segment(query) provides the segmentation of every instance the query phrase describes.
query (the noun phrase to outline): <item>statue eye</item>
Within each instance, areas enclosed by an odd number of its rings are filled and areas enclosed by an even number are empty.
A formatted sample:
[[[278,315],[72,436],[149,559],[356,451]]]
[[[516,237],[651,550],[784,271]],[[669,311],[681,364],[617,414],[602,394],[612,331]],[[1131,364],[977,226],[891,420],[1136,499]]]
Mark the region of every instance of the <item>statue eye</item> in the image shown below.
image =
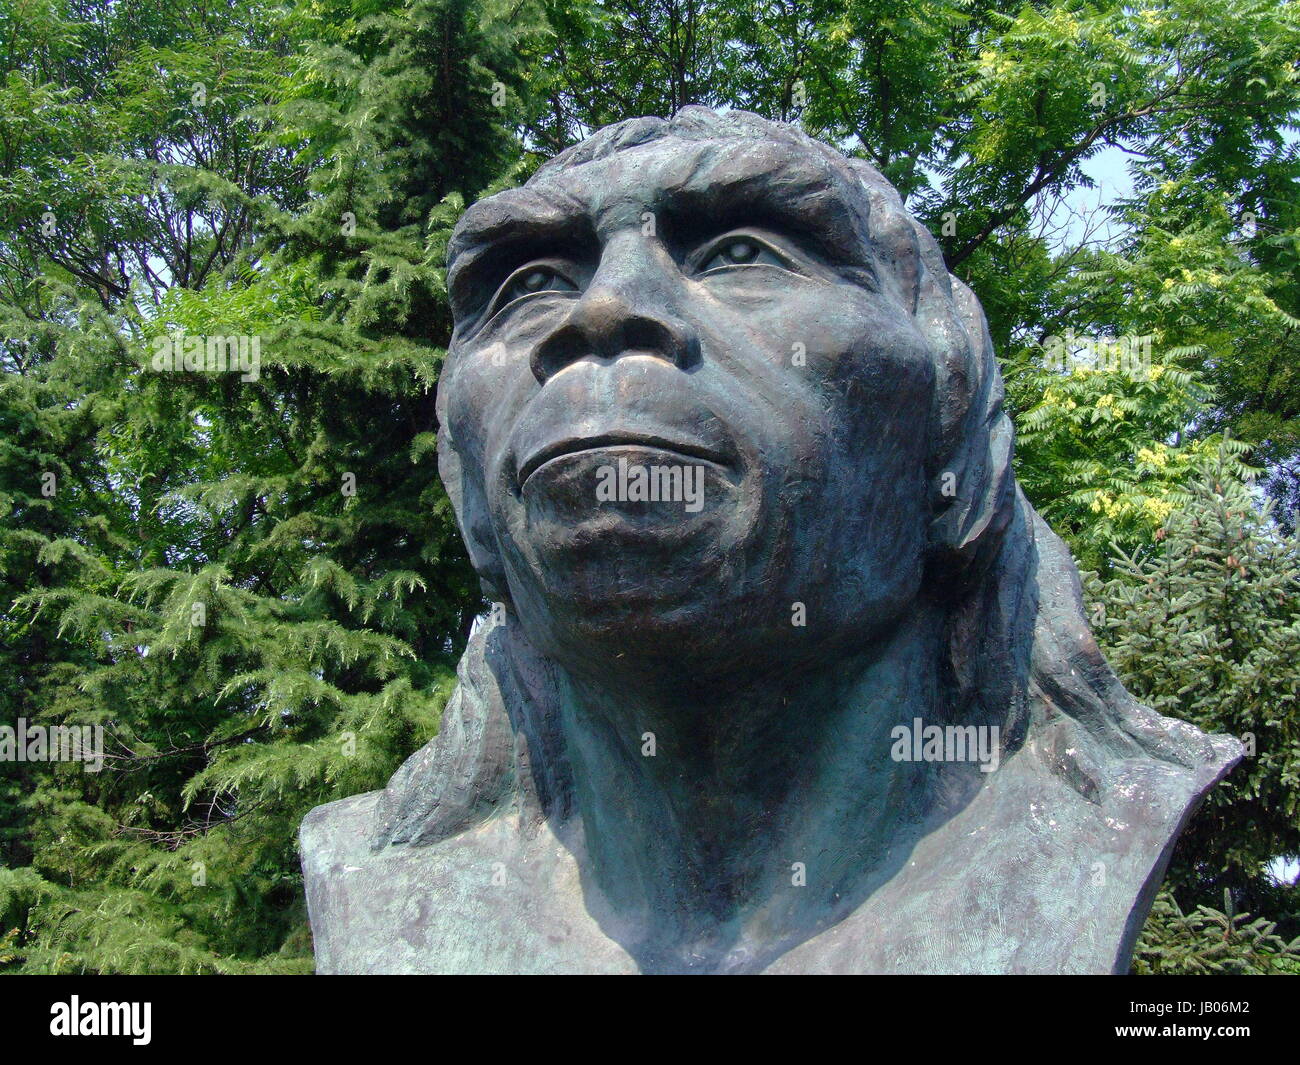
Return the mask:
[[[510,277],[500,291],[497,305],[502,306],[524,296],[544,292],[562,292],[577,291],[577,286],[561,273],[548,265],[537,265],[523,268]]]
[[[724,238],[710,249],[698,272],[705,273],[722,268],[755,265],[770,265],[787,268],[787,264],[765,245],[756,239],[748,236],[734,236]]]

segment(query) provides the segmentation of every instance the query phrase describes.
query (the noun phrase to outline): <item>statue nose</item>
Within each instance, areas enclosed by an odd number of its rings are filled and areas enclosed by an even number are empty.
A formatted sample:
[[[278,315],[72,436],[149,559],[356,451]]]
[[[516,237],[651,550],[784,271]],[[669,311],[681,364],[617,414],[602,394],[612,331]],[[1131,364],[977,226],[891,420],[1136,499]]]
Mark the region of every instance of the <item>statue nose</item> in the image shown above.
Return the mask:
[[[564,322],[534,349],[530,361],[534,374],[541,384],[572,363],[587,357],[612,360],[628,353],[657,356],[684,369],[697,358],[698,343],[693,331],[674,315],[645,306],[638,307],[636,298],[623,288],[597,283],[579,299]]]

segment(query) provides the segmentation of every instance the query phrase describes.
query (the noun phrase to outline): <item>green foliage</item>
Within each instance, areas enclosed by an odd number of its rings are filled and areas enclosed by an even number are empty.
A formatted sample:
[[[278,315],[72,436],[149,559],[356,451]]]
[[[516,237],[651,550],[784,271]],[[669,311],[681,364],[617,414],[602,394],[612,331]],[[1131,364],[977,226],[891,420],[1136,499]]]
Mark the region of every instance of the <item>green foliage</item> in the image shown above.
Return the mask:
[[[1151,916],[1139,939],[1134,958],[1133,973],[1140,975],[1300,975],[1300,937],[1288,943],[1275,934],[1275,925],[1263,918],[1235,912],[1230,893],[1225,891],[1223,911],[1201,905],[1186,915],[1169,892],[1160,892],[1153,906]]]
[[[1176,884],[1195,884],[1228,873],[1240,883],[1259,876],[1270,858],[1300,855],[1300,683],[1294,664],[1300,656],[1300,543],[1282,534],[1269,519],[1270,504],[1257,508],[1252,490],[1217,461],[1202,465],[1185,504],[1171,512],[1155,546],[1115,558],[1115,576],[1104,582],[1093,576],[1087,591],[1101,610],[1093,613],[1094,627],[1112,665],[1132,693],[1155,710],[1192,722],[1206,731],[1237,735],[1247,744],[1248,756],[1224,785],[1212,791],[1201,812],[1183,836],[1180,857],[1191,859],[1190,866],[1175,862],[1169,879]]]
[[[1283,953],[1272,931],[1280,923],[1288,936],[1300,933],[1300,890],[1274,881],[1268,867],[1274,859],[1300,856],[1300,680],[1294,666],[1300,655],[1300,544],[1271,521],[1272,502],[1234,476],[1223,454],[1200,459],[1185,501],[1175,508],[1151,545],[1116,557],[1110,579],[1087,576],[1094,631],[1125,686],[1147,705],[1207,730],[1240,737],[1247,757],[1208,797],[1177,845],[1166,880],[1170,893],[1152,911],[1137,964],[1138,972],[1300,972],[1299,940]],[[1233,902],[1276,919],[1232,917]],[[1185,918],[1173,896],[1192,907]],[[1220,896],[1229,899],[1222,912],[1213,908]]]
[[[1036,400],[1017,419],[1017,474],[1026,493],[1057,532],[1069,539],[1080,566],[1107,569],[1113,543],[1131,552],[1150,544],[1170,513],[1190,498],[1185,487],[1198,458],[1225,445],[1214,437],[1181,441],[1181,430],[1190,423],[1206,394],[1192,372],[1157,364],[1131,371],[1081,366],[1063,374],[1031,365],[1008,369],[1009,393]],[[1234,441],[1225,447],[1234,458],[1248,449]],[[1232,462],[1236,475],[1246,473],[1239,461]]]
[[[458,652],[481,602],[435,470],[433,386],[450,328],[441,273],[446,241],[462,203],[512,162],[513,142],[490,103],[490,72],[507,79],[517,35],[492,7],[449,0],[377,8],[326,40],[299,39],[292,55],[275,35],[310,31],[312,20],[256,2],[222,10],[199,29],[157,21],[141,43],[116,24],[115,62],[82,106],[115,175],[144,175],[135,185],[89,186],[87,216],[116,215],[124,198],[152,195],[139,231],[117,223],[74,233],[94,251],[51,247],[39,228],[20,220],[2,267],[5,372],[0,411],[8,429],[0,485],[9,515],[0,544],[5,580],[7,718],[102,725],[109,755],[101,775],[76,765],[2,766],[8,911],[7,964],[33,972],[299,972],[311,966],[294,835],[304,812],[322,802],[381,786],[407,753],[435,731]],[[251,374],[155,366],[160,341],[213,336],[256,339],[261,360]],[[22,144],[56,174],[64,141]],[[57,257],[109,264],[87,276],[56,264]],[[158,96],[173,81],[186,91],[180,102]],[[44,471],[56,473],[54,493],[41,494]],[[116,240],[129,242],[134,259],[114,255]],[[6,184],[15,201],[32,193]]]

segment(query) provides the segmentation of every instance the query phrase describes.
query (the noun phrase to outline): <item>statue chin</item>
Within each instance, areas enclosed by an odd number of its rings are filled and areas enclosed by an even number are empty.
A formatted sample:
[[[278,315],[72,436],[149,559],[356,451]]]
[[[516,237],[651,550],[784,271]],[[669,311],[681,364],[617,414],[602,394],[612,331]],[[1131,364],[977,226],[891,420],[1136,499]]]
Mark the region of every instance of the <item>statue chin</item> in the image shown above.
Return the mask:
[[[663,681],[664,672],[687,673],[699,683],[735,684],[886,642],[916,597],[920,557],[897,546],[906,536],[896,528],[890,546],[896,564],[888,575],[862,576],[845,558],[827,557],[826,540],[800,534],[812,515],[835,509],[813,496],[783,501],[739,466],[700,462],[686,498],[627,498],[630,474],[623,472],[613,499],[596,498],[600,471],[669,468],[684,457],[658,449],[619,447],[589,449],[551,460],[530,475],[516,498],[502,492],[499,519],[511,600],[523,630],[535,648],[579,675],[610,671]],[[882,540],[891,540],[892,521],[875,527]],[[789,479],[770,470],[770,485]],[[837,526],[822,520],[823,537]]]
[[[688,674],[697,679],[752,672],[790,654],[788,608],[782,603],[757,604],[721,578],[718,565],[696,571],[664,570],[658,565],[633,570],[628,564],[613,576],[596,564],[574,567],[566,581],[548,580],[543,588],[516,589],[513,602],[524,634],[540,653],[578,674],[628,673],[662,681],[668,674]],[[737,620],[765,616],[766,625]]]
[[[501,524],[507,531],[510,583],[517,599],[530,587],[550,615],[567,617],[575,627],[593,633],[626,626],[671,632],[686,626],[717,623],[718,611],[741,607],[761,567],[764,530],[754,492],[746,491],[742,477],[728,468],[647,447],[593,448],[551,460],[527,478],[517,501],[506,499]],[[638,481],[639,471],[659,471]]]
[[[726,566],[701,567],[695,571],[672,571],[670,580],[658,569],[633,570],[625,563],[611,580],[599,568],[575,568],[564,583],[552,577],[542,586],[529,579],[512,582],[513,608],[522,632],[534,649],[572,674],[608,683],[614,678],[663,691],[740,690],[757,683],[779,688],[797,684],[794,675],[826,663],[871,656],[901,633],[900,623],[915,600],[820,596],[812,618],[781,584],[754,581],[744,584],[725,578]]]

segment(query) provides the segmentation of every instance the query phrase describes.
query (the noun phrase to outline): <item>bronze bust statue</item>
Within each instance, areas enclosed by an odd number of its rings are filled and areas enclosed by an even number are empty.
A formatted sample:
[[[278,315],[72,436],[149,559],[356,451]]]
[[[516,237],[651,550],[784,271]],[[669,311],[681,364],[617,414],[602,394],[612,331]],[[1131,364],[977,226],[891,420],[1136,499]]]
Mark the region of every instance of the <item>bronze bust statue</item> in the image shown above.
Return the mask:
[[[982,308],[879,172],[783,124],[689,106],[669,120],[647,117],[610,126],[544,164],[526,184],[470,206],[450,243],[448,284],[456,325],[438,396],[440,472],[493,611],[474,631],[438,734],[378,792],[319,807],[303,822],[302,853],[318,966],[321,972],[1123,972],[1178,833],[1206,791],[1237,761],[1240,746],[1139,706],[1109,670],[1087,628],[1073,560],[1018,490],[1011,468],[1013,433]]]

